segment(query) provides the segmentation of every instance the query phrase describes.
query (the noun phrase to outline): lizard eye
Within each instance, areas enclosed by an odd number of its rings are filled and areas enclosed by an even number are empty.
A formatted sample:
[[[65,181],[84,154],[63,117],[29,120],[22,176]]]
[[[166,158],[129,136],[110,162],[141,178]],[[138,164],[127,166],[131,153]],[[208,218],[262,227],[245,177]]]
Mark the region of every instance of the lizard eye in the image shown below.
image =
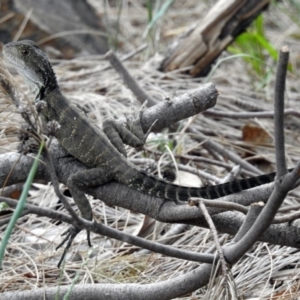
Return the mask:
[[[29,50],[25,49],[21,49],[20,52],[21,55],[24,56],[28,56],[29,54]]]

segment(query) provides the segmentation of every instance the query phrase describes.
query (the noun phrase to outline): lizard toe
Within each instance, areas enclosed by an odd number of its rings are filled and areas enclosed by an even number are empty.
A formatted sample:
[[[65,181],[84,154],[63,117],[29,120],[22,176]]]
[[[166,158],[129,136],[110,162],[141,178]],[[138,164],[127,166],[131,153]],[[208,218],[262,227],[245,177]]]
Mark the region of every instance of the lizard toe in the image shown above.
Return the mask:
[[[66,246],[61,257],[57,266],[58,266],[59,269],[65,257],[67,252],[70,248],[76,236],[81,230],[80,228],[73,226],[72,226],[61,235],[64,236],[65,234],[65,238],[62,241],[56,248],[56,250],[57,250],[67,242]],[[90,241],[88,238],[89,243],[90,245]]]

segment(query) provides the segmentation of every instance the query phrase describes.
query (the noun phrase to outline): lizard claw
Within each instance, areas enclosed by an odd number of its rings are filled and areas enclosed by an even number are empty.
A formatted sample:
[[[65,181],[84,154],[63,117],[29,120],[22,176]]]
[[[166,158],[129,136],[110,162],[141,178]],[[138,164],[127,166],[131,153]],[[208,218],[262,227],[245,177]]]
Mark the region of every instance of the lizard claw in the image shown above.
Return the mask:
[[[131,107],[132,113],[125,114],[126,121],[127,121],[125,126],[137,137],[144,143],[146,140],[150,131],[149,129],[145,135],[144,133],[141,124],[141,118],[146,107],[147,107],[147,103],[148,101],[146,100],[137,111],[133,108],[133,104]]]
[[[132,123],[133,122],[136,120],[140,120],[141,117],[146,108],[147,108],[148,100],[145,100],[142,104],[139,109],[135,109],[133,102],[132,100],[130,103],[130,109],[131,113],[125,113],[125,117],[128,123]]]
[[[73,226],[72,226],[64,232],[63,231],[62,236],[66,236],[65,237],[62,241],[56,248],[57,251],[62,245],[64,245],[67,241],[67,244],[59,261],[57,266],[59,269],[61,265],[67,253],[67,252],[70,248],[77,234],[82,230],[77,227]],[[91,247],[90,235],[90,231],[87,231],[87,239],[89,247]]]

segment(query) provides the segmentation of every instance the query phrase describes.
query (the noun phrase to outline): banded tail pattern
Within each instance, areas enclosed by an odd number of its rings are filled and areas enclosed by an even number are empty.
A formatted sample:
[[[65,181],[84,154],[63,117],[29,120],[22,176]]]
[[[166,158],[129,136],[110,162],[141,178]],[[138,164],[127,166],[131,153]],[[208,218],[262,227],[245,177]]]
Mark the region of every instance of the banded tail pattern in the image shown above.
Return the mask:
[[[271,173],[249,178],[225,183],[220,185],[210,186],[199,188],[179,186],[165,181],[147,173],[142,171],[137,171],[137,172],[128,185],[129,186],[138,190],[141,192],[149,194],[156,197],[179,201],[186,201],[192,197],[198,197],[206,199],[216,199],[228,195],[236,193],[265,184],[272,182],[276,176],[276,172]]]

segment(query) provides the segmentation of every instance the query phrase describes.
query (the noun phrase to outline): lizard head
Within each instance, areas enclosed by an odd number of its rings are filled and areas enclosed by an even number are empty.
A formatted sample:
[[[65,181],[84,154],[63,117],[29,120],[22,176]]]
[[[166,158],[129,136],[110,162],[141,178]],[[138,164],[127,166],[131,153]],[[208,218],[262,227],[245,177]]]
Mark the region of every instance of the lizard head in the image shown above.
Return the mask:
[[[49,61],[44,53],[37,46],[33,41],[27,40],[16,42],[12,42],[4,45],[3,50],[4,58],[12,64],[16,68],[18,72],[32,89],[36,96],[36,100],[42,100],[47,92],[49,92],[58,87],[56,79],[55,74]]]

